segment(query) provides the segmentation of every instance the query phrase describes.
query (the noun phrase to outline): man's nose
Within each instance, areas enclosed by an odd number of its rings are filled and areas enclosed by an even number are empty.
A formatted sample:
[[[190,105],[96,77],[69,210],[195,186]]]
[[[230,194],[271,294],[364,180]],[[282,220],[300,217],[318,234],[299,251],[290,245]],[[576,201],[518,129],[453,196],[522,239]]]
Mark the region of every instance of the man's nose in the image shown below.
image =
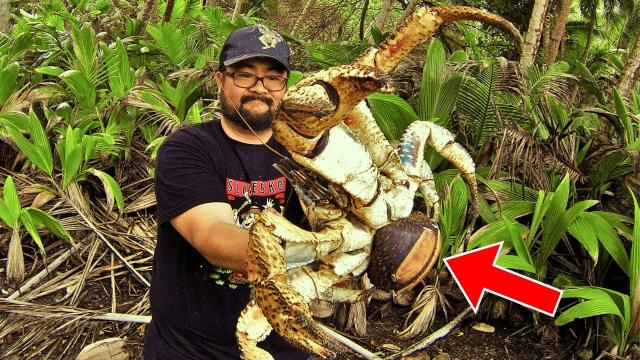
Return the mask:
[[[252,93],[253,92],[260,94],[267,94],[270,92],[264,87],[263,80],[264,79],[257,79],[256,84],[255,82],[254,86],[249,89]]]

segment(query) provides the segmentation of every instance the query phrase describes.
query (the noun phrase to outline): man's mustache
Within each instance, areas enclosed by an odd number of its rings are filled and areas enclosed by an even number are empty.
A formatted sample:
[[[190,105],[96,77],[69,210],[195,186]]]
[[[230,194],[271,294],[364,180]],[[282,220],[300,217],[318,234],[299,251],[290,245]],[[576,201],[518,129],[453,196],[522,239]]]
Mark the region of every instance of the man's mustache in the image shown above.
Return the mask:
[[[251,94],[250,95],[246,95],[241,97],[240,102],[241,105],[247,102],[255,100],[261,101],[265,103],[270,107],[273,103],[273,99],[267,97],[263,97]]]

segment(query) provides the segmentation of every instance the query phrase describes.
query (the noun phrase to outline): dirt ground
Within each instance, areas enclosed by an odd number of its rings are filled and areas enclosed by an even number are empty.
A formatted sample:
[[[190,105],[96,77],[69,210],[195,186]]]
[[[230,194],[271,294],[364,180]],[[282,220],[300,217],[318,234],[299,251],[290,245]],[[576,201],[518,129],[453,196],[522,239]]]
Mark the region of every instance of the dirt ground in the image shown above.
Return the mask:
[[[480,316],[472,315],[467,317],[458,329],[452,331],[448,336],[437,341],[430,346],[405,358],[417,360],[465,360],[469,359],[486,360],[504,360],[508,359],[527,360],[554,359],[567,359],[575,357],[575,345],[554,341],[542,344],[538,335],[536,335],[530,323],[523,323],[517,328],[509,324],[514,320],[489,320]],[[392,311],[385,318],[369,321],[367,339],[353,339],[361,345],[373,352],[381,350],[383,344],[393,344],[403,349],[418,340],[399,341],[390,334],[390,329],[399,329],[403,322],[407,308],[399,307],[393,307]],[[142,336],[129,339],[131,359],[139,359],[142,347]],[[488,333],[472,329],[473,325],[480,322],[490,325],[495,328],[495,332]],[[446,323],[444,316],[439,314],[433,331]],[[450,319],[465,307],[462,303],[455,307],[457,311],[450,315]],[[384,351],[385,356],[392,355],[391,351]],[[517,310],[522,313],[526,310]]]

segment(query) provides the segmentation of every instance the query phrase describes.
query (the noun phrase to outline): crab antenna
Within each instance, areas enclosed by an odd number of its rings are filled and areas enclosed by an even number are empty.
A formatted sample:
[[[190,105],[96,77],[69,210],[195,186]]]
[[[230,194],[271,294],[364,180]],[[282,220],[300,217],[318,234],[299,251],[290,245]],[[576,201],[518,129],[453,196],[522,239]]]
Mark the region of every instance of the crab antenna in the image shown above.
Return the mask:
[[[473,20],[488,24],[498,28],[510,35],[516,41],[516,45],[521,49],[522,38],[519,32],[510,22],[499,16],[482,10],[463,6],[445,6],[430,8],[421,8],[408,17],[398,28],[395,33],[385,40],[378,48],[373,48],[358,60],[355,64],[372,66],[387,72],[397,65],[399,61],[414,48],[431,37],[437,31],[441,25],[461,20]]]

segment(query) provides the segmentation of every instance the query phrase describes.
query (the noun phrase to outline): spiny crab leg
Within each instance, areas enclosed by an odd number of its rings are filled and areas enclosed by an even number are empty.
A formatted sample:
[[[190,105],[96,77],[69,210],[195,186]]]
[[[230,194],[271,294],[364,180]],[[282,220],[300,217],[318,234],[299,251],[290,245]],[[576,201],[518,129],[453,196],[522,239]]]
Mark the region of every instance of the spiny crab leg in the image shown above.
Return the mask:
[[[314,149],[324,131],[336,125],[363,100],[371,93],[377,91],[391,91],[384,76],[401,61],[403,57],[415,47],[430,37],[441,25],[460,20],[477,20],[497,27],[511,35],[520,46],[522,39],[520,34],[511,23],[496,15],[477,9],[461,6],[445,6],[447,7],[421,8],[407,18],[397,31],[381,44],[380,48],[372,48],[352,65],[339,66],[323,70],[293,86],[283,100],[283,107],[274,123],[274,136],[291,151],[306,155]],[[355,123],[351,125],[347,124],[350,128],[359,126]]]
[[[462,6],[442,6],[444,7],[421,8],[416,11],[403,22],[394,33],[377,48],[372,48],[366,54],[356,61],[355,65],[370,66],[385,72],[389,72],[415,47],[431,37],[442,25],[461,20],[476,20],[496,27],[507,33],[516,40],[518,46],[521,46],[522,38],[518,31],[511,23],[499,16],[474,8]]]
[[[445,128],[434,123],[425,121],[415,121],[406,130],[402,138],[398,151],[399,156],[408,176],[420,179],[428,179],[432,180],[431,172],[426,163],[422,158],[421,154],[424,154],[425,146],[427,143],[438,153],[460,170],[463,176],[469,185],[471,192],[471,201],[472,205],[471,214],[471,218],[474,219],[478,216],[479,211],[477,206],[479,199],[477,188],[477,182],[475,174],[475,165],[472,158],[461,145],[455,142],[454,135]],[[435,188],[435,186],[421,182],[420,187],[423,192],[429,195],[429,190]],[[436,203],[430,205],[437,206],[437,193],[430,195],[436,197]],[[437,213],[432,218],[438,219]],[[434,211],[437,211],[437,207],[434,207]]]

